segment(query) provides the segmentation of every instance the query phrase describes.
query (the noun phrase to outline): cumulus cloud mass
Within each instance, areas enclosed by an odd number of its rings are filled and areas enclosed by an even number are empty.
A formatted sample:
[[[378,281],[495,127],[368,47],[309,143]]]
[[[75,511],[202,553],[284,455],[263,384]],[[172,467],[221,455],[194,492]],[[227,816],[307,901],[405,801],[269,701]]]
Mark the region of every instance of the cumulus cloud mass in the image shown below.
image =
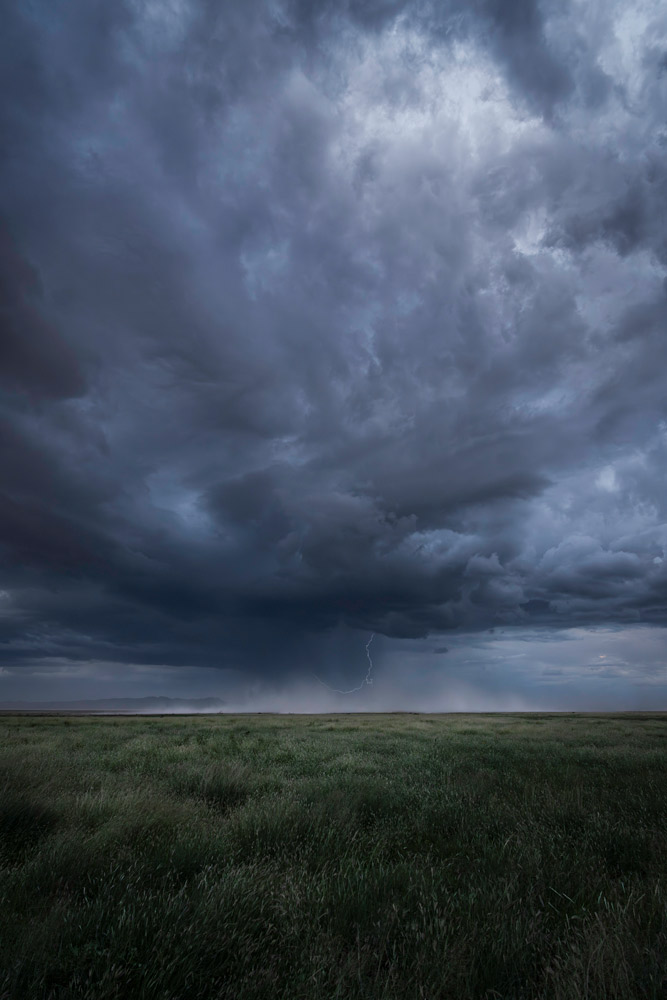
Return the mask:
[[[623,662],[642,684],[667,684],[659,650],[667,619],[667,11],[661,2],[319,0],[36,2],[7,9],[1,37],[0,292],[0,682],[37,698],[43,677],[144,676],[152,671],[170,691],[170,671],[208,691],[200,672],[255,683],[355,685],[366,673],[365,643],[375,632],[376,690],[381,688],[383,658],[406,700],[411,689],[426,706],[434,670],[456,670],[461,683],[500,638],[573,648],[572,635],[623,635]],[[520,679],[506,658],[486,691],[512,677],[518,691],[535,684],[528,664]],[[544,691],[572,662],[542,664]],[[635,627],[637,662],[626,648]]]

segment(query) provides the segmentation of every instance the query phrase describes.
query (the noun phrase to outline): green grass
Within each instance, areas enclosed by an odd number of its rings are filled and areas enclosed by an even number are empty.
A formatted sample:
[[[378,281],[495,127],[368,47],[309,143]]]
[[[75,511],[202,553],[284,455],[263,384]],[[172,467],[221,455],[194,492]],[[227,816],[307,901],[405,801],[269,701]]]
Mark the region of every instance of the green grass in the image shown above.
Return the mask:
[[[249,1000],[324,998],[416,998],[561,1000],[663,998],[667,995],[667,716],[398,716],[117,718],[7,717],[0,720],[0,999],[133,998]]]

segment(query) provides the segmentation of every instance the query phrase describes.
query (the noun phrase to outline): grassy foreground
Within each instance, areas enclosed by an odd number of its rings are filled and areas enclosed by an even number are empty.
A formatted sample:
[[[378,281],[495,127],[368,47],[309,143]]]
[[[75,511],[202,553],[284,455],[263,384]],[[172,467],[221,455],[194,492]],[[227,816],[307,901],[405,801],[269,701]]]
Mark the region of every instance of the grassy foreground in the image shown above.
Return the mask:
[[[16,717],[0,719],[0,998],[132,998],[256,1000],[314,998],[515,998],[560,1000],[660,998],[667,996],[667,716],[399,716],[74,718]]]

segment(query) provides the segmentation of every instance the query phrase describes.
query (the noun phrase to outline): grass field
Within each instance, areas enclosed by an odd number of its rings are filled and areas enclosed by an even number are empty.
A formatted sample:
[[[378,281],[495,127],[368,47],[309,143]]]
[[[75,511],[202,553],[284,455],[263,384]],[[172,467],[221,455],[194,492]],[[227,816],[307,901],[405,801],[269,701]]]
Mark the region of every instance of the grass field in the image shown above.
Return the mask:
[[[0,718],[0,998],[132,998],[256,1000],[314,998],[554,998],[664,998],[667,994],[667,715],[590,716],[504,715],[454,716],[20,717]]]

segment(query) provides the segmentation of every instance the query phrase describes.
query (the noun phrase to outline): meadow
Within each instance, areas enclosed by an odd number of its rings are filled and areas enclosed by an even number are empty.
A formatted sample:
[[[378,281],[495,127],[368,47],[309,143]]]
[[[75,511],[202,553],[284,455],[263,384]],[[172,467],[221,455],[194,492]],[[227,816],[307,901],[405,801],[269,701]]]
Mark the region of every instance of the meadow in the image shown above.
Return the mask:
[[[296,1000],[351,998],[486,1000],[627,1000],[667,996],[667,715],[500,715],[436,716],[398,714],[321,716],[7,717],[0,718],[0,996],[3,1000],[144,998],[148,1000]]]

